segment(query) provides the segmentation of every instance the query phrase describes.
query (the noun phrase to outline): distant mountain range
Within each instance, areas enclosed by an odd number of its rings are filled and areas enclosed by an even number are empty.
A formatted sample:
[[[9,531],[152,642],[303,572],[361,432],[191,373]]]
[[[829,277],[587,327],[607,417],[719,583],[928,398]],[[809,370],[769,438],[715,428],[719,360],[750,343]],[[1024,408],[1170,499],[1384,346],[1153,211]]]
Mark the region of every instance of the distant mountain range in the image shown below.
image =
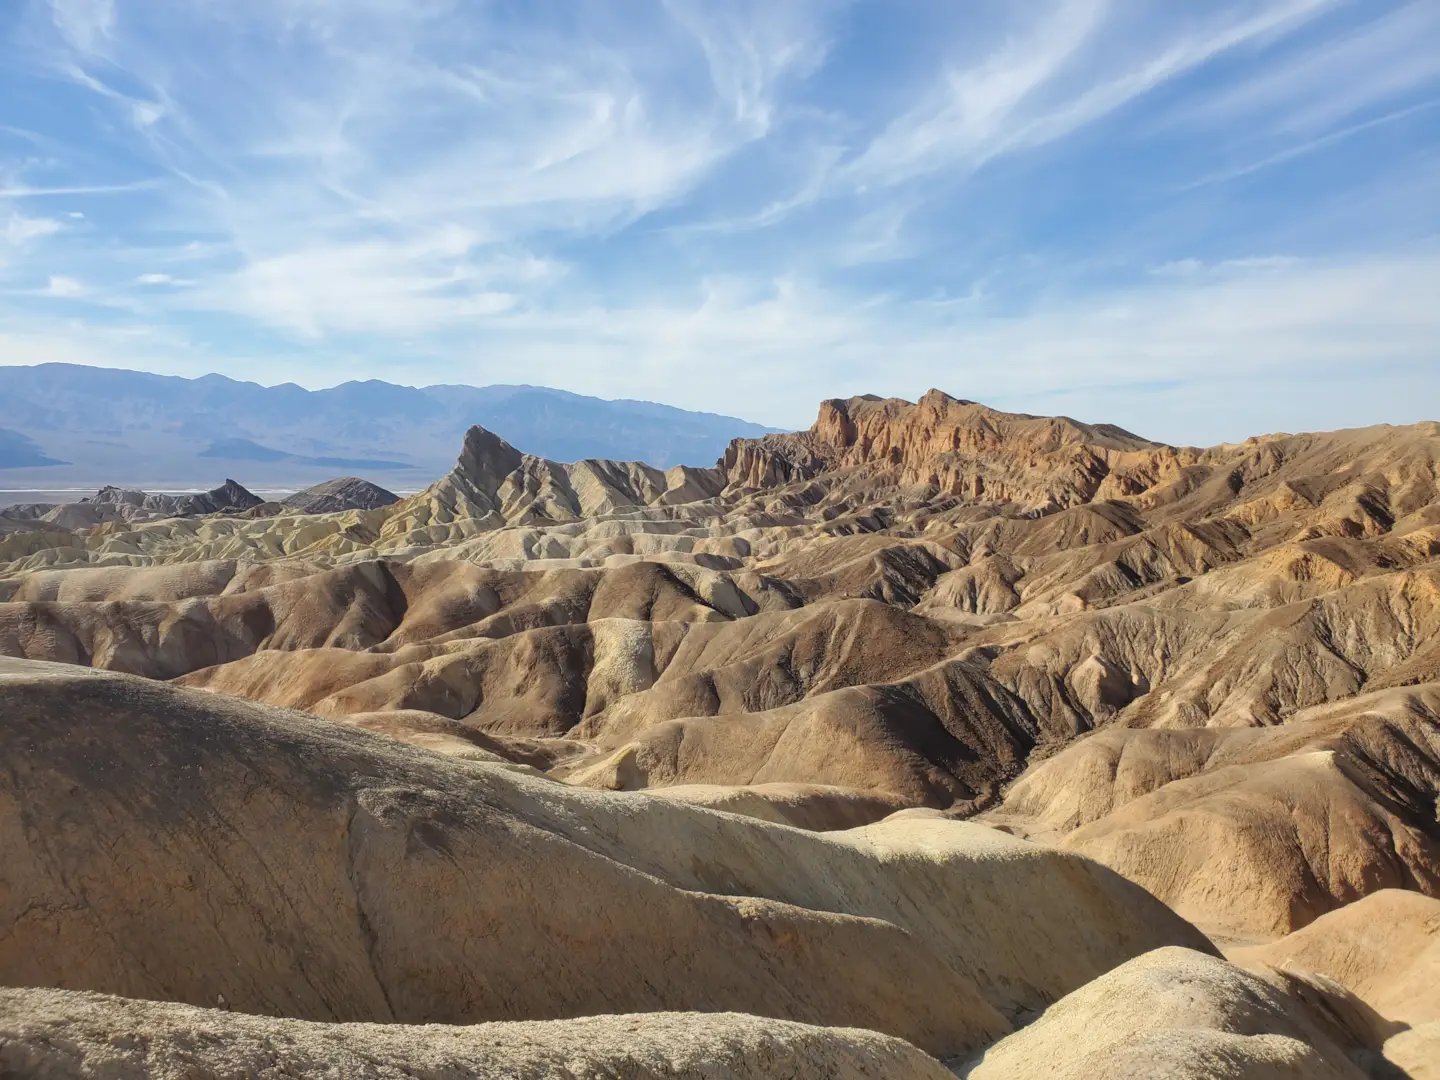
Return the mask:
[[[312,392],[292,383],[267,387],[214,374],[195,379],[73,365],[50,364],[28,367],[0,366],[0,487],[80,482],[138,484],[208,484],[232,474],[249,484],[311,483],[343,471],[373,475],[390,487],[422,486],[450,468],[460,439],[471,424],[482,424],[525,452],[565,462],[594,457],[645,461],[655,466],[713,464],[733,437],[763,435],[771,429],[733,417],[689,411],[646,401],[600,399],[547,388],[522,385],[408,387],[371,379]]]
[[[230,438],[216,441],[197,455],[202,458],[213,458],[231,462],[286,463],[317,466],[329,469],[380,470],[384,471],[411,468],[407,463],[393,460],[334,457],[310,457],[289,453],[263,446],[245,438]]]
[[[68,464],[45,455],[34,440],[19,432],[0,428],[0,468],[13,468],[29,466],[47,467]]]

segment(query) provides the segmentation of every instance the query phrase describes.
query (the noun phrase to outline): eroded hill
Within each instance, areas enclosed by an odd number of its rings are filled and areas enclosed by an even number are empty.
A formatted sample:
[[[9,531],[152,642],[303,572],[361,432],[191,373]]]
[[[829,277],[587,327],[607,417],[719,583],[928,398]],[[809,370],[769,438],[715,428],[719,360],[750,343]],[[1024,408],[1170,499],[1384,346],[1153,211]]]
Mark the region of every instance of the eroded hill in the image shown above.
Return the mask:
[[[332,973],[280,972],[255,943],[246,1009],[305,1019],[515,1020],[656,1009],[731,1009],[798,1023],[855,1025],[900,1036],[939,1056],[971,1054],[1072,991],[1052,1022],[1008,1037],[974,1075],[1019,1075],[1117,994],[1132,1000],[1134,1028],[1093,1060],[1114,1064],[1178,1038],[1141,1004],[1143,986],[1174,977],[1211,987],[1214,1021],[1194,1047],[1250,1065],[1348,1076],[1357,1046],[1378,1055],[1402,1019],[1374,985],[1288,982],[1172,957],[1089,986],[1096,977],[1154,944],[1209,945],[1183,930],[1091,960],[1076,940],[1112,941],[1114,912],[1040,941],[1074,970],[1023,992],[1007,963],[1031,970],[997,908],[1038,851],[1117,871],[1229,946],[1269,947],[1388,891],[1440,898],[1440,424],[1266,437],[1206,449],[1169,447],[1109,426],[1003,413],[933,391],[916,403],[866,398],[825,402],[809,431],[734,442],[714,468],[661,470],[629,461],[554,462],[520,453],[492,432],[472,428],[453,471],[417,495],[371,509],[61,523],[0,534],[0,653],[173,682],[19,680],[38,726],[96,711],[126,719],[78,739],[120,762],[153,716],[206,718],[145,737],[148,755],[196,740],[206,724],[246,744],[194,769],[250,776],[245,814],[294,813],[282,791],[315,791],[304,864],[329,877],[343,910],[360,903],[372,930],[320,960]],[[635,905],[629,874],[661,882],[668,923],[716,940],[726,959],[692,992],[651,976],[613,988],[577,973],[562,1008],[549,989],[501,988],[474,911],[451,911],[462,955],[433,956],[399,868],[428,845],[462,878],[466,859],[497,860],[486,831],[509,814],[534,845],[518,860],[565,896],[566,858],[615,863],[614,908]],[[49,971],[71,941],[79,974],[37,983],[209,1004],[198,974],[138,975],[104,943],[139,931],[55,916]],[[644,964],[653,930],[599,946],[589,906],[563,934],[588,944],[545,970]],[[796,922],[751,956],[717,896],[793,906]],[[917,868],[975,842],[998,868],[988,894]],[[97,895],[127,889],[81,848],[33,876],[36,895],[93,872]],[[178,822],[195,812],[152,790],[107,798],[106,822],[140,804]],[[832,953],[888,955],[904,986],[879,969],[822,969]],[[1305,1009],[1362,1015],[1374,996],[1388,1018],[1328,1028]],[[954,937],[961,921],[997,935],[1003,962]],[[827,983],[802,1002],[732,986]],[[45,999],[60,1024],[112,1006]],[[359,1004],[322,988],[375,981],[377,998]],[[194,880],[195,871],[133,855],[162,880]],[[862,980],[890,1004],[846,998],[844,980]],[[403,821],[407,841],[382,858],[370,850]],[[611,792],[665,794],[613,811]],[[71,780],[87,792],[121,781],[107,772]],[[159,1038],[177,1013],[136,1018]],[[271,758],[297,759],[304,776],[274,773]],[[280,869],[255,865],[251,872],[285,892]],[[1239,1000],[1252,1002],[1253,1031],[1233,1020]],[[162,921],[138,937],[169,949]],[[861,881],[889,880],[881,908]],[[427,897],[465,889],[437,877]],[[823,1053],[881,1053],[838,1043]],[[71,912],[58,892],[41,909]],[[933,1013],[940,997],[966,1016]],[[1427,1052],[1418,1033],[1400,1054]]]

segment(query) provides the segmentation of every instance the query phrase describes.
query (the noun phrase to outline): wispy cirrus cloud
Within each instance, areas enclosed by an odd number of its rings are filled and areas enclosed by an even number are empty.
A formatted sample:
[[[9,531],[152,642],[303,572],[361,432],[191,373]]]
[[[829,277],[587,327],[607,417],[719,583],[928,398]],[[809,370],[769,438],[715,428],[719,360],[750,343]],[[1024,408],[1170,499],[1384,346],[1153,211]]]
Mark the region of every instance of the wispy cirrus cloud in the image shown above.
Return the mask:
[[[85,53],[94,53],[100,49],[113,32],[116,19],[116,9],[114,0],[49,0],[49,5],[57,28],[76,49]]]
[[[69,196],[83,196],[128,193],[154,188],[158,185],[153,179],[135,182],[112,184],[68,185],[50,186],[38,185],[15,185],[0,187],[0,200],[36,199]]]
[[[1440,109],[1440,97],[1411,105],[1336,129],[1328,130],[1325,134],[1290,144],[1261,158],[1230,167],[1196,180],[1187,187],[1198,187],[1235,180],[1322,150],[1368,131],[1403,121],[1417,115]]]
[[[1433,47],[1440,36],[1440,6],[1425,1],[1402,4],[1350,32],[1291,53],[1273,64],[1246,72],[1228,86],[1184,106],[1179,115],[1199,127],[1243,125],[1247,128],[1307,135],[1345,125],[1372,108],[1382,108],[1417,91],[1440,91],[1440,53]]]
[[[1016,8],[1027,18],[990,53],[946,69],[934,90],[913,110],[893,120],[844,171],[853,182],[892,184],[944,169],[974,170],[995,157],[1053,142],[1099,120],[1170,81],[1182,77],[1228,51],[1274,34],[1292,31],[1332,6],[1332,0],[1283,0],[1253,9],[1216,7],[1210,18],[1198,24],[1137,31],[1110,0],[1059,0],[1046,6]]]
[[[188,8],[145,23],[144,9],[72,4],[53,9],[61,40],[50,42],[49,70],[92,91],[131,127],[146,162],[170,178],[158,227],[183,214],[185,227],[225,243],[208,281],[184,300],[284,326],[311,338],[331,329],[424,328],[472,320],[511,305],[504,281],[531,285],[556,276],[557,257],[530,255],[527,238],[537,231],[580,237],[614,231],[681,194],[735,148],[766,133],[777,81],[813,65],[824,52],[806,5],[715,10],[676,1],[656,11],[671,17],[638,41],[603,19],[573,18],[555,34],[540,26],[464,21],[450,4],[256,4],[215,25],[205,9]],[[164,45],[187,34],[212,44],[205,66],[175,62],[181,51]],[[281,56],[258,54],[251,37],[282,42]],[[83,185],[53,185],[49,192],[81,194]]]
[[[1104,23],[1109,4],[1104,0],[1062,0],[1029,11],[1026,25],[1009,32],[993,51],[945,69],[933,90],[913,109],[893,120],[845,169],[854,182],[894,183],[956,163],[972,167],[1016,141],[1034,122],[1034,102],[1072,65]]]
[[[808,75],[823,63],[830,41],[818,30],[826,18],[846,6],[837,0],[799,0],[790,4],[743,2],[721,5],[695,0],[665,0],[665,11],[696,38],[701,45],[714,89],[737,123],[748,126],[757,137],[769,131],[777,103],[777,87],[785,77]]]

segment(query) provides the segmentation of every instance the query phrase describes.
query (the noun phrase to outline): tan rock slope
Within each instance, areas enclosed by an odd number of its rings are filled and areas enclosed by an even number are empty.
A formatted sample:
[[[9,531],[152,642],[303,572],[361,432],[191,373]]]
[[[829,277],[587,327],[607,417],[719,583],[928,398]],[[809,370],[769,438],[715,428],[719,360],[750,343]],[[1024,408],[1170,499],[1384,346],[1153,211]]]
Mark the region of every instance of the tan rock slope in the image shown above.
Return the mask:
[[[1378,1034],[1367,1022],[1363,1006],[1350,1000],[1342,989],[1271,973],[1269,979],[1247,973],[1220,960],[1181,949],[1168,948],[1155,951],[1115,969],[1049,1008],[1036,1022],[994,1045],[976,1066],[961,1073],[973,1080],[1022,1080],[1042,1076],[1063,1080],[1131,1076],[1170,1080],[1362,1080],[1385,1061],[1371,1046]]]
[[[221,515],[0,533],[0,653],[132,672],[366,725],[462,755],[489,754],[602,790],[677,787],[761,818],[826,826],[872,820],[885,806],[928,806],[961,817],[988,811],[999,825],[1098,857],[1216,933],[1251,939],[1280,935],[1384,887],[1440,896],[1440,711],[1440,424],[1265,437],[1205,449],[1169,447],[1106,425],[1005,413],[933,391],[916,403],[865,397],[825,402],[809,431],[735,442],[713,469],[656,470],[635,462],[556,463],[522,454],[491,432],[471,430],[454,470],[422,493],[380,509],[248,518]],[[808,812],[774,785],[815,791]]]
[[[901,1040],[858,1029],[816,1027],[737,1014],[648,1013],[541,1022],[489,1023],[460,1027],[383,1024],[322,1024],[63,991],[0,989],[0,1074],[49,1080],[191,1080],[198,1076],[285,1076],[441,1080],[462,1076],[485,1080],[550,1080],[601,1076],[615,1080],[755,1080],[764,1077],[824,1077],[828,1080],[949,1080],[953,1075],[938,1062]]]
[[[927,811],[909,811],[865,828],[818,834],[638,794],[587,792],[492,764],[411,749],[382,736],[273,708],[128,677],[23,661],[1,661],[0,698],[0,984],[81,989],[314,1020],[465,1023],[668,1010],[736,1011],[811,1024],[857,1026],[898,1036],[939,1057],[977,1050],[1010,1029],[1012,1017],[1033,1012],[1129,958],[1166,943],[1210,950],[1204,937],[1142,890],[1090,860]]]
[[[1386,889],[1319,918],[1308,926],[1270,944],[1234,950],[1232,959],[1247,966],[1264,965],[1282,969],[1295,968],[1321,973],[1345,986],[1388,1019],[1415,1026],[1440,1023],[1440,900],[1411,891]]]
[[[1263,937],[1290,931],[1379,889],[1409,889],[1440,895],[1440,844],[1436,843],[1435,810],[1440,793],[1440,686],[1378,691],[1296,713],[1277,728],[1105,729],[1088,736],[1027,772],[1010,790],[1002,807],[986,815],[987,822],[1089,854],[1144,885],[1180,913],[1208,928]]]

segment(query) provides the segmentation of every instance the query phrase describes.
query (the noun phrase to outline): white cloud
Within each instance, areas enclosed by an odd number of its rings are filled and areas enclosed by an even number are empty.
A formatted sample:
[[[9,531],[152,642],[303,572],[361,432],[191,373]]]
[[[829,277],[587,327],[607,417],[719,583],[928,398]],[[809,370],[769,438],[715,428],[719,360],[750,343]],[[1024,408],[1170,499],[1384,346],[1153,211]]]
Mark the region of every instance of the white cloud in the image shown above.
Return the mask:
[[[1270,255],[1211,264],[1194,259],[1180,274],[1102,293],[1057,298],[1009,315],[982,301],[943,304],[837,294],[805,281],[711,280],[696,304],[516,311],[496,318],[463,352],[503,356],[503,368],[475,370],[473,378],[498,382],[518,364],[529,378],[590,393],[649,398],[740,415],[782,426],[807,423],[820,397],[870,392],[915,398],[933,385],[965,397],[1041,413],[1072,402],[1087,420],[1118,422],[1173,441],[1212,442],[1285,426],[1308,414],[1336,426],[1391,417],[1414,420],[1440,412],[1440,385],[1433,381],[1440,335],[1440,252],[1348,260],[1310,260]],[[1148,386],[1175,384],[1158,405]],[[444,361],[436,361],[433,378],[444,379]],[[1429,384],[1413,373],[1430,372]]]
[[[113,34],[116,21],[116,9],[114,0],[49,0],[52,16],[56,26],[75,47],[83,52],[89,53],[98,51]]]
[[[139,127],[148,127],[154,124],[165,115],[165,107],[161,104],[149,101],[135,101],[131,107],[131,112],[134,123]]]
[[[154,179],[116,184],[47,186],[43,185],[16,185],[0,187],[0,199],[40,198],[58,196],[110,194],[135,192],[156,186]]]
[[[787,75],[808,75],[823,62],[828,44],[820,30],[828,10],[838,5],[797,0],[786,4],[733,2],[721,5],[699,3],[695,0],[665,0],[665,10],[700,41],[714,88],[731,111],[734,120],[750,128],[754,135],[763,135],[771,126],[777,83]]]
[[[1440,4],[1410,2],[1348,33],[1318,41],[1274,64],[1249,71],[1233,84],[1177,110],[1174,120],[1195,126],[1309,136],[1440,81],[1440,50],[1434,46],[1440,34]]]
[[[183,338],[165,328],[142,324],[119,328],[72,320],[60,321],[44,318],[32,311],[24,317],[9,320],[0,332],[0,363],[16,366],[62,363],[100,367],[125,368],[194,377],[214,370],[215,358],[195,352]],[[284,381],[284,369],[277,368],[276,382]],[[241,363],[240,358],[233,358],[232,363]]]
[[[1016,6],[1030,16],[1026,28],[974,63],[953,66],[915,109],[897,118],[843,171],[853,184],[894,184],[941,169],[971,170],[998,156],[1058,140],[1116,111],[1131,101],[1237,47],[1291,29],[1324,11],[1334,0],[1276,0],[1243,18],[1230,9],[1181,35],[1131,38],[1110,0],[1054,0],[1048,7]]]
[[[0,230],[0,240],[13,247],[20,247],[32,240],[51,235],[60,231],[63,227],[62,223],[56,220],[47,218],[30,218],[13,212]]]
[[[1242,178],[1324,149],[1368,131],[1402,121],[1414,116],[1440,108],[1440,99],[1423,102],[1392,111],[1383,115],[1337,129],[1320,136],[1287,146],[1283,149],[1251,161],[1206,175],[1186,186],[1187,190]]]
[[[890,183],[954,163],[978,163],[1012,138],[1015,114],[1036,93],[1059,77],[1100,27],[1108,9],[1107,0],[1059,0],[1044,9],[1031,9],[1029,24],[1020,36],[1010,38],[976,63],[949,69],[924,101],[889,125],[847,169],[856,183]]]
[[[479,237],[453,226],[410,241],[352,243],[320,247],[250,260],[237,272],[201,286],[185,299],[186,306],[244,314],[309,338],[318,338],[330,332],[441,332],[514,307],[515,293],[495,286],[523,287],[562,273],[560,266],[517,252],[502,255],[492,250],[477,251]]]
[[[49,277],[47,286],[44,291],[45,295],[58,298],[78,298],[84,296],[88,291],[83,283],[73,277],[54,275]]]
[[[1152,268],[1151,273],[1159,276],[1180,277],[1190,277],[1203,270],[1204,264],[1199,260],[1192,257],[1168,261]]]
[[[1205,444],[1276,429],[1316,428],[1440,417],[1436,341],[1440,341],[1440,251],[1350,259],[1302,259],[1272,254],[1217,263],[1184,259],[1176,274],[1155,276],[1125,288],[1047,300],[1018,313],[999,310],[985,298],[941,303],[841,294],[804,279],[710,279],[699,298],[687,304],[512,306],[503,290],[470,294],[471,320],[452,316],[447,337],[414,339],[401,377],[389,349],[344,353],[344,364],[297,366],[297,354],[272,349],[229,361],[262,382],[298,381],[314,387],[367,376],[407,382],[500,382],[516,378],[604,396],[659,400],[788,427],[807,425],[820,398],[869,392],[915,398],[930,387],[1007,408],[1116,423],[1167,441]],[[0,352],[10,364],[62,359],[198,375],[224,364],[224,358],[144,322],[122,331],[44,319],[34,313],[0,333]],[[414,298],[416,320],[435,314],[438,298]]]
[[[823,4],[756,5],[749,14],[676,2],[669,7],[674,24],[614,27],[602,9],[573,15],[582,25],[573,33],[515,26],[477,7],[461,20],[449,5],[376,2],[359,5],[258,3],[229,13],[218,29],[201,8],[183,7],[148,25],[141,7],[131,23],[66,9],[66,33],[77,53],[54,60],[55,69],[91,90],[134,127],[151,162],[178,182],[166,195],[183,228],[226,238],[230,264],[203,282],[185,304],[240,314],[312,338],[345,331],[404,331],[479,317],[517,303],[509,279],[521,264],[546,270],[517,280],[530,285],[553,277],[555,260],[529,256],[527,237],[603,236],[683,197],[733,151],[766,134],[779,80],[811,69],[823,54]],[[205,47],[188,40],[184,51],[204,51],[204,64],[178,63],[170,34],[215,34]],[[307,59],[279,64],[257,44],[279,41]],[[104,37],[104,68],[86,60],[91,44]],[[436,237],[466,235],[458,250],[436,245]]]

